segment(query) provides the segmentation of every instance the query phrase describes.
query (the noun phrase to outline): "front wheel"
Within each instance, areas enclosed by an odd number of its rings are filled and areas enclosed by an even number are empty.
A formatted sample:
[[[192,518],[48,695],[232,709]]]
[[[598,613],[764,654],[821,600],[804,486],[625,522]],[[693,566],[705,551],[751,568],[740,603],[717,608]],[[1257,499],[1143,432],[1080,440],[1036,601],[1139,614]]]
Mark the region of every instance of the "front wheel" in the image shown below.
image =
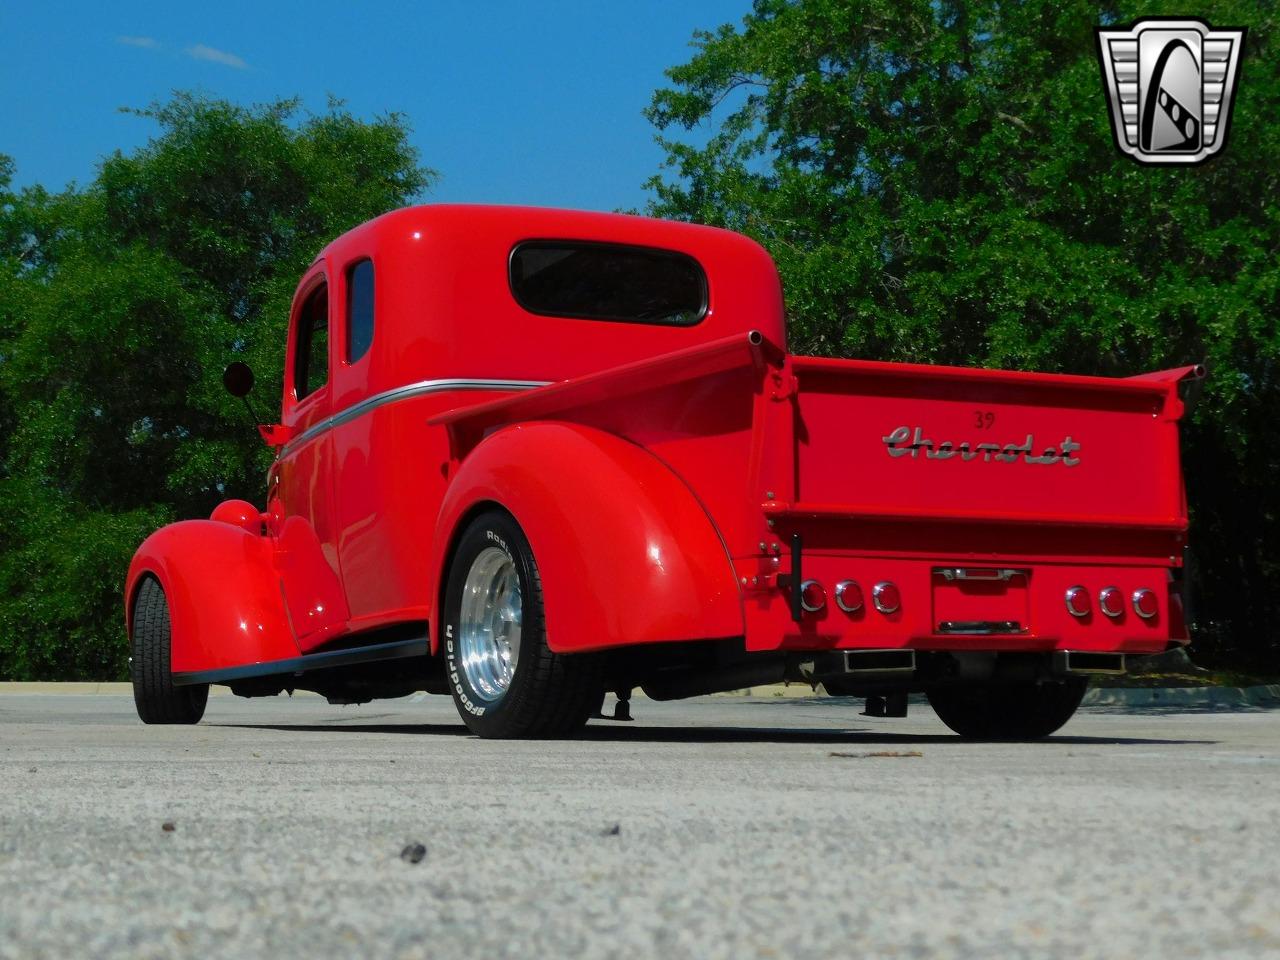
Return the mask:
[[[209,689],[209,684],[175,685],[172,680],[171,661],[171,623],[168,603],[164,592],[157,580],[147,577],[138,588],[132,612],[130,670],[136,709],[141,720],[147,724],[194,724],[199,722],[205,711]]]
[[[1087,688],[1087,679],[1073,678],[1061,682],[943,687],[928,692],[929,702],[938,716],[951,730],[965,738],[995,740],[1029,740],[1047,737],[1062,727],[1075,713]]]
[[[443,640],[446,674],[458,712],[471,731],[484,738],[522,738],[563,736],[580,729],[597,708],[601,698],[602,680],[598,657],[585,654],[557,654],[549,649],[546,637],[540,576],[529,543],[515,520],[501,511],[490,511],[476,518],[463,532],[451,563],[443,605]]]

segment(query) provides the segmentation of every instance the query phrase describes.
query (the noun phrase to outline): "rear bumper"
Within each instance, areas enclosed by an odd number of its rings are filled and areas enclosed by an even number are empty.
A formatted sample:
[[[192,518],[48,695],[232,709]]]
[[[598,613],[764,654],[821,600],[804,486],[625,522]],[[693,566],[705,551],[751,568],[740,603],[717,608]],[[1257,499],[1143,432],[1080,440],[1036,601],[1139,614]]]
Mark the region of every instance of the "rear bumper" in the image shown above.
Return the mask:
[[[770,571],[787,565],[787,557],[766,558],[760,574],[746,577],[743,585],[747,651],[805,651],[909,648],[914,650],[1027,652],[1082,651],[1150,654],[1187,641],[1180,588],[1170,575],[1171,565],[1085,565],[981,559],[909,559],[815,553],[804,555],[802,578],[822,585],[827,600],[819,611],[802,610],[799,622],[793,619],[790,577]],[[845,611],[835,601],[835,586],[845,580],[859,585],[864,603],[859,610]],[[879,611],[872,600],[873,587],[879,583],[895,584],[902,600],[896,611]],[[1083,586],[1093,600],[1091,613],[1074,617],[1064,602],[1068,589]],[[1018,571],[1004,582],[979,579],[967,582],[944,577],[944,571]],[[1125,603],[1117,616],[1108,616],[1099,609],[1099,593],[1107,587],[1116,587]],[[1153,590],[1158,601],[1155,616],[1140,616],[1131,598],[1142,589]]]

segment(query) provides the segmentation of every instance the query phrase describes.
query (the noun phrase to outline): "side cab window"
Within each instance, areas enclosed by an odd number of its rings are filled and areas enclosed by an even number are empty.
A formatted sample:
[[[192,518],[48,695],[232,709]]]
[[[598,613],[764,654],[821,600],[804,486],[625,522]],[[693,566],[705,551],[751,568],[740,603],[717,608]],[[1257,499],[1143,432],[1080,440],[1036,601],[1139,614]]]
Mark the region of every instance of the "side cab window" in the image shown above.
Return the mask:
[[[367,258],[356,261],[346,269],[346,301],[347,311],[345,360],[348,364],[357,362],[368,352],[373,340],[375,323],[374,274],[374,262]]]
[[[293,381],[296,400],[301,401],[327,383],[328,379],[329,310],[327,285],[322,279],[307,295],[298,313],[293,363]]]

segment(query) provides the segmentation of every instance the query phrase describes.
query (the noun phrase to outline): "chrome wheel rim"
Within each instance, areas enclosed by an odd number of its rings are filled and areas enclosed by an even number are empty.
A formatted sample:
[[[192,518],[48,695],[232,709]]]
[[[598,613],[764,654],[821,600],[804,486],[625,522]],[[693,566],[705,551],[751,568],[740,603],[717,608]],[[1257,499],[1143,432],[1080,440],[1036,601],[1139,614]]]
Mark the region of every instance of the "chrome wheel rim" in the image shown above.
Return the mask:
[[[486,547],[474,560],[464,582],[459,624],[459,651],[462,670],[475,694],[490,703],[500,700],[510,687],[518,661],[522,622],[522,599],[518,574],[512,559],[506,552],[496,547]]]

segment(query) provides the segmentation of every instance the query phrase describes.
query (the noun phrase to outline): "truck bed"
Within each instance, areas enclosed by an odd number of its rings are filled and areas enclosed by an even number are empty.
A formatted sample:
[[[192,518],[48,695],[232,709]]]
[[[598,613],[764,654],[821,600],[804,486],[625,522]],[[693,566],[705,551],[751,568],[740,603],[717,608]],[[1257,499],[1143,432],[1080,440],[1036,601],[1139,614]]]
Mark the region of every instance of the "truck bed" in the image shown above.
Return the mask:
[[[665,463],[692,491],[718,529],[741,588],[748,649],[806,648],[1060,649],[1153,652],[1185,637],[1175,582],[1188,525],[1179,464],[1179,382],[1204,373],[1192,366],[1136,378],[1114,379],[791,356],[755,331],[438,415],[460,459],[488,433],[523,421],[562,420],[588,425],[628,439]],[[1062,593],[1074,584],[1159,592],[1161,616],[1076,619],[1062,609]],[[856,579],[868,597],[862,611],[847,615],[832,607],[796,617],[794,569],[799,565],[829,592],[838,581]],[[891,581],[903,592],[902,610],[881,617],[870,610],[872,584]],[[948,623],[1016,621],[1019,627],[1007,635],[978,637],[942,629]],[[1014,572],[963,588],[943,579],[958,570]]]
[[[1183,408],[1169,385],[1193,369],[1171,372],[1169,380],[1112,379],[794,357],[790,365],[798,387],[797,498],[787,509],[815,516],[847,515],[913,522],[936,521],[1171,530],[1185,530],[1186,517],[1181,495],[1177,424]]]

